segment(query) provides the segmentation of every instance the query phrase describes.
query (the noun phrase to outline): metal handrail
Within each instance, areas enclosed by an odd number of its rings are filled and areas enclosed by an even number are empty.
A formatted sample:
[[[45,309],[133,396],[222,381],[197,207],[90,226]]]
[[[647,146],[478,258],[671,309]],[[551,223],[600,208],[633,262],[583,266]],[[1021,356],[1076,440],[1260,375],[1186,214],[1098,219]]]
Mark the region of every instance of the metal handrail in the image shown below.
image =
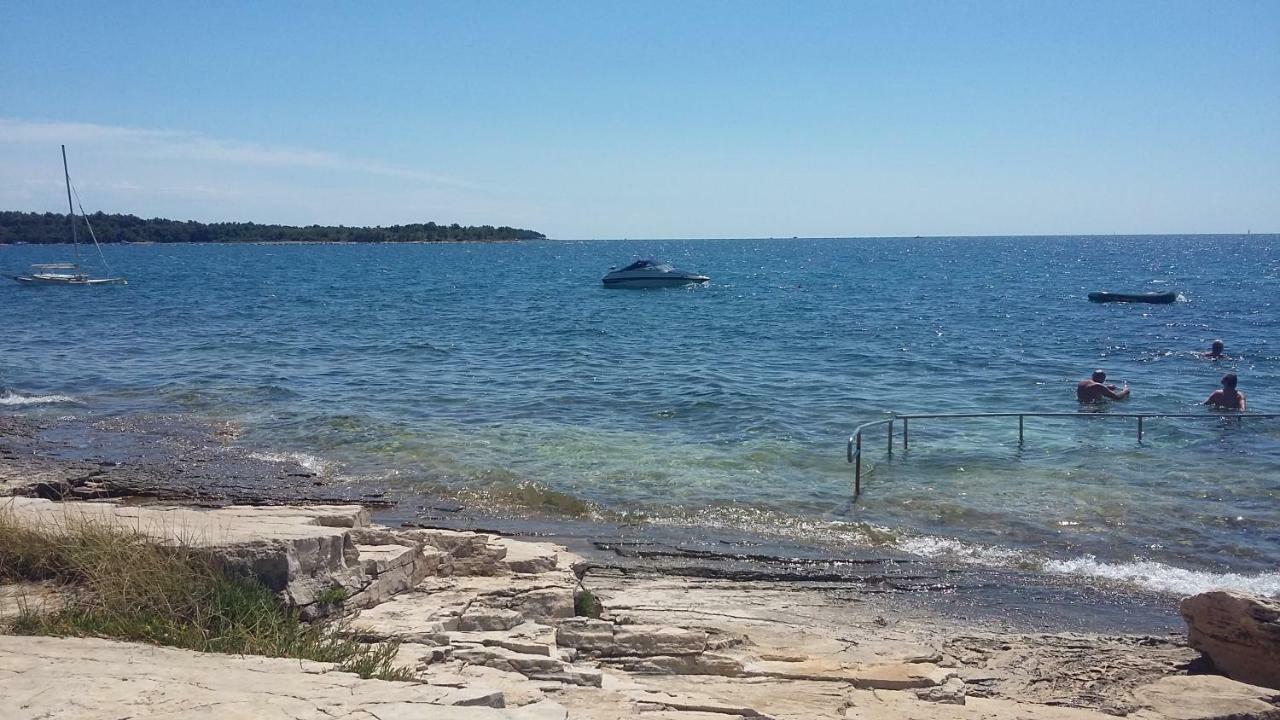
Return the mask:
[[[986,413],[891,414],[888,418],[867,422],[856,427],[849,438],[847,446],[847,462],[855,464],[855,497],[860,495],[861,475],[862,435],[865,430],[881,425],[887,425],[887,455],[892,458],[894,446],[894,425],[897,420],[902,420],[903,450],[909,449],[909,421],[924,419],[952,419],[1018,417],[1018,445],[1024,445],[1024,418],[1072,418],[1091,419],[1116,418],[1137,419],[1137,440],[1141,444],[1144,431],[1144,420],[1151,418],[1189,418],[1208,419],[1235,418],[1242,422],[1244,418],[1267,419],[1280,418],[1280,413],[1244,413],[1228,415],[1175,413],[1124,413],[1102,412],[997,412]]]

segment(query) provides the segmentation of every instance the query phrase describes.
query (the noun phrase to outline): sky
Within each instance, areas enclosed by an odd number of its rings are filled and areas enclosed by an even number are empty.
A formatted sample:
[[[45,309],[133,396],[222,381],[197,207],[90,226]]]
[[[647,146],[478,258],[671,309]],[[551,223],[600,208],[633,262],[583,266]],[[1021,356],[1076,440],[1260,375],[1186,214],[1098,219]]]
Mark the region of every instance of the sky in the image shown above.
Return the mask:
[[[0,210],[66,211],[58,145],[67,144],[73,180],[86,209],[186,220],[305,224],[386,225],[428,221],[521,226],[559,238],[652,238],[1280,232],[1280,2],[942,2],[750,2],[678,1],[490,2],[78,2],[0,2]]]

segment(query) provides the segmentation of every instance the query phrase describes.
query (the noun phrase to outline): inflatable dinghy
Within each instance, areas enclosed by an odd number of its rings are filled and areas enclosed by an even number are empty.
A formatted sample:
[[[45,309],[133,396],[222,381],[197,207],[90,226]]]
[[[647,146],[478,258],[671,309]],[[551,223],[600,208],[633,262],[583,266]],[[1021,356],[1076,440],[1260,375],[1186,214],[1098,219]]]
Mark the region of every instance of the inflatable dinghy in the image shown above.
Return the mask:
[[[1088,294],[1088,300],[1097,303],[1108,303],[1112,302],[1131,303],[1170,304],[1176,302],[1177,292],[1133,294],[1106,292],[1092,292]]]

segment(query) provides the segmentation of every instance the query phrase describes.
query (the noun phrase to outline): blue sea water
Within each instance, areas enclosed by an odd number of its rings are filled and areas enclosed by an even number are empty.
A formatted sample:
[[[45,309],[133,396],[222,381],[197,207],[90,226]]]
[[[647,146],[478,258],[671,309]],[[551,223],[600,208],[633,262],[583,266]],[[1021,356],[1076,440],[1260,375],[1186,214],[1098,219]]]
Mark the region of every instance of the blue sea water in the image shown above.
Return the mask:
[[[1280,595],[1280,420],[1228,421],[1199,405],[1227,370],[1236,371],[1254,412],[1280,411],[1280,236],[1199,236],[530,242],[514,244],[364,245],[108,245],[106,255],[130,285],[88,288],[0,286],[5,325],[0,341],[0,409],[13,412],[101,414],[178,411],[237,423],[243,443],[292,454],[340,478],[461,497],[501,509],[512,504],[640,523],[733,528],[827,547],[880,546],[964,562],[1004,565],[1184,593],[1221,585]],[[853,502],[844,442],[855,425],[895,412],[1077,411],[1073,385],[1097,366],[1133,388],[1133,397],[1112,411],[1194,413],[1200,419],[1147,421],[1141,445],[1132,420],[1027,419],[1027,442],[1019,448],[1015,420],[915,421],[909,450],[885,456],[883,427],[867,438],[863,495]],[[705,287],[643,291],[608,290],[599,283],[608,266],[654,255],[713,277]],[[1084,301],[1096,289],[1181,292],[1174,305],[1097,305]],[[66,258],[68,247],[0,245],[0,270]],[[1234,359],[1215,362],[1198,357],[1219,336]]]

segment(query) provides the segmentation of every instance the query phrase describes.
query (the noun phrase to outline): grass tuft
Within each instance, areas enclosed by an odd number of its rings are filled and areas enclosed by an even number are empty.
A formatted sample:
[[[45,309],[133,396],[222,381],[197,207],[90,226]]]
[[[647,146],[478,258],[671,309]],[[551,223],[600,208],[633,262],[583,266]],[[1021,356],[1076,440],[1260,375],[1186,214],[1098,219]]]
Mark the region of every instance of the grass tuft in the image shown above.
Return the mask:
[[[61,607],[49,613],[23,609],[5,630],[15,634],[105,637],[150,643],[207,652],[298,658],[333,663],[366,679],[413,680],[413,671],[393,666],[398,644],[365,645],[351,638],[344,621],[304,623],[293,610],[283,608],[275,594],[255,580],[228,576],[214,566],[207,556],[183,546],[169,547],[158,545],[139,534],[87,522],[34,530],[15,521],[11,514],[0,510],[0,581],[53,581],[64,588],[66,598]],[[334,602],[345,599],[345,593],[331,590]]]
[[[584,588],[575,593],[574,599],[575,615],[598,619],[600,618],[603,612],[603,608],[602,604],[596,595],[589,590]]]

